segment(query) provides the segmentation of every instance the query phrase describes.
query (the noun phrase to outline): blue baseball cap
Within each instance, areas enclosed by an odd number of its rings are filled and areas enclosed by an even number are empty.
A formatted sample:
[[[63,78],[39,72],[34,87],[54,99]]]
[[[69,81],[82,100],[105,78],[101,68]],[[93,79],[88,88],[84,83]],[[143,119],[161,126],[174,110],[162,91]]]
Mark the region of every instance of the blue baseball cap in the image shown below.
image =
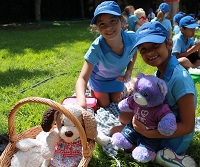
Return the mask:
[[[175,15],[174,14],[173,21],[179,24],[180,20],[180,19],[184,17],[184,15],[180,13],[179,13]]]
[[[179,23],[179,27],[194,28],[199,27],[200,25],[198,24],[197,23],[195,19],[191,16],[186,16],[182,18]]]
[[[120,16],[122,15],[121,10],[119,6],[116,2],[112,1],[105,1],[103,2],[97,6],[94,12],[94,16],[91,21],[91,25],[95,24],[97,16],[100,14],[111,14],[116,16]]]
[[[181,11],[179,11],[178,14],[186,15],[185,14],[185,13]]]
[[[169,34],[165,27],[162,26],[160,22],[156,21],[152,22],[149,22],[145,23],[140,27],[139,28],[136,32],[136,43],[133,48],[133,49],[137,47],[139,45],[143,43],[151,42],[152,43],[162,43],[166,40],[165,39],[169,37]]]
[[[158,11],[162,11],[164,14],[170,11],[170,8],[168,4],[166,3],[161,3],[159,6]]]

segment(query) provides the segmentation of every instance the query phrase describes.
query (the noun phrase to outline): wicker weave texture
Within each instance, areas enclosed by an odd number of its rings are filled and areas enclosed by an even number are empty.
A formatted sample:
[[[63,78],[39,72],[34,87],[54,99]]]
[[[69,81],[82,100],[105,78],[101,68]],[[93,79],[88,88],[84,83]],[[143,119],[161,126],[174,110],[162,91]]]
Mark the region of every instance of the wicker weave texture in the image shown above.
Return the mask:
[[[6,148],[2,154],[0,158],[0,167],[9,167],[13,156],[16,152],[17,151],[16,144],[19,140],[27,138],[35,138],[42,130],[41,126],[36,126],[29,129],[19,134],[16,133],[15,126],[15,116],[18,109],[25,104],[30,103],[38,103],[46,105],[62,113],[72,121],[72,122],[77,128],[79,132],[82,145],[83,149],[83,157],[79,163],[79,167],[87,167],[92,156],[93,151],[95,146],[95,142],[94,140],[90,140],[88,141],[84,130],[81,124],[77,118],[68,110],[65,107],[58,103],[52,100],[44,98],[38,97],[30,97],[23,99],[14,105],[9,114],[8,121],[9,139],[10,139],[8,144]]]

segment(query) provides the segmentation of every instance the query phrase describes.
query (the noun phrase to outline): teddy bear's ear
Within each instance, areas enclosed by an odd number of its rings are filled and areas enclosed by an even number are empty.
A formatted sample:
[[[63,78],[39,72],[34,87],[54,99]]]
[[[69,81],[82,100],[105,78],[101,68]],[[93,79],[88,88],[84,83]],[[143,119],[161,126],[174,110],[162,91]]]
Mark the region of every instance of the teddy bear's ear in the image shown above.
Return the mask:
[[[97,134],[98,134],[97,129],[97,123],[95,118],[93,114],[88,111],[84,110],[82,110],[82,113],[84,125],[87,138],[92,139],[96,138]]]
[[[164,97],[166,96],[167,92],[167,86],[164,80],[158,78],[158,83],[157,81],[158,86],[160,89]]]
[[[48,108],[43,114],[41,125],[41,126],[43,130],[44,131],[46,132],[50,131],[50,130],[52,127],[56,119],[57,111],[51,108]]]
[[[144,76],[146,75],[144,74],[139,72],[136,74],[136,78],[139,79],[143,77]]]

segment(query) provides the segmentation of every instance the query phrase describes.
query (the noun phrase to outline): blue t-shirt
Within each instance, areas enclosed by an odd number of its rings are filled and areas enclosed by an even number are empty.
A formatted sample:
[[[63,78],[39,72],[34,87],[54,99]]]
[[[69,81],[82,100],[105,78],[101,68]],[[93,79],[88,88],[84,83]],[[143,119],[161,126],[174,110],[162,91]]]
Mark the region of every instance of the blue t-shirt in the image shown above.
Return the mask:
[[[174,35],[178,34],[180,31],[180,27],[177,25],[175,25],[173,29]]]
[[[119,56],[113,52],[107,44],[105,40],[101,34],[92,44],[87,52],[84,57],[85,59],[86,60],[94,66],[94,68],[90,77],[89,82],[90,85],[92,90],[99,92],[115,92],[122,91],[124,87],[124,83],[123,82],[119,82],[115,79],[120,76],[123,76],[126,68],[128,64],[132,58],[135,52],[135,50],[131,51],[133,47],[136,42],[136,36],[134,32],[130,31],[121,31],[122,38],[124,43],[124,50],[123,54]]]
[[[178,122],[179,120],[179,111],[177,101],[179,99],[183,96],[187,94],[193,94],[195,99],[194,104],[196,108],[197,104],[197,97],[195,83],[186,69],[180,65],[176,57],[172,56],[167,66],[164,74],[164,78],[162,78],[166,83],[168,88],[168,92],[166,96],[166,101],[170,108],[176,116]],[[174,138],[164,139],[163,140],[163,147],[171,148],[173,150],[178,154],[181,154],[185,152],[187,148],[188,148],[193,136],[193,133]],[[159,72],[157,72],[157,76],[159,76]]]
[[[130,14],[127,19],[128,26],[128,30],[131,31],[135,31],[135,27],[138,20],[139,19],[135,16],[136,15]]]
[[[183,32],[179,32],[178,34],[174,36],[172,40],[173,40],[173,43],[172,54],[177,53],[181,54],[182,53],[186,52],[188,49],[194,45],[195,45],[194,39],[192,38],[188,38],[188,39],[186,42],[182,33]]]
[[[162,22],[160,22],[166,29],[167,31],[172,30],[172,26],[170,20],[165,18],[164,18]],[[158,21],[156,16],[155,18],[151,20],[151,22],[156,21]]]

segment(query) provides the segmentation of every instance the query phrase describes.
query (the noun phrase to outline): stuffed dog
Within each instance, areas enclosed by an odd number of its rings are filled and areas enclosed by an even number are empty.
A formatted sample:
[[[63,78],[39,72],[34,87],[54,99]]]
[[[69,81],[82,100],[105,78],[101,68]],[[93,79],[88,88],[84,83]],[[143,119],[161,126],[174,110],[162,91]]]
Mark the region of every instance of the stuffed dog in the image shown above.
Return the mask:
[[[47,145],[43,146],[42,153],[43,157],[45,160],[42,165],[42,167],[53,166],[58,166],[69,167],[78,166],[79,163],[82,157],[82,148],[79,131],[75,126],[65,115],[60,112],[54,110],[54,109],[50,108],[44,112],[41,125],[44,131],[48,132],[56,122],[56,127],[49,135],[46,139],[46,144]],[[99,137],[97,129],[97,123],[93,114],[74,104],[69,104],[64,106],[75,115],[74,116],[79,120],[85,131],[87,139],[92,139],[97,141],[106,145],[109,141],[103,140],[106,138]]]

